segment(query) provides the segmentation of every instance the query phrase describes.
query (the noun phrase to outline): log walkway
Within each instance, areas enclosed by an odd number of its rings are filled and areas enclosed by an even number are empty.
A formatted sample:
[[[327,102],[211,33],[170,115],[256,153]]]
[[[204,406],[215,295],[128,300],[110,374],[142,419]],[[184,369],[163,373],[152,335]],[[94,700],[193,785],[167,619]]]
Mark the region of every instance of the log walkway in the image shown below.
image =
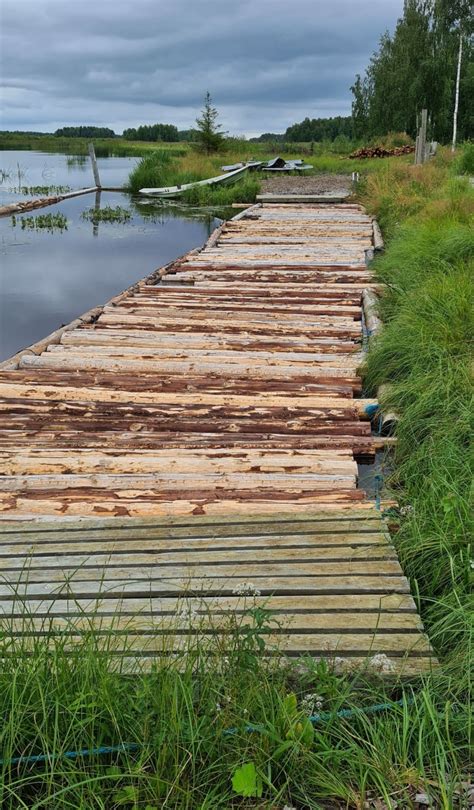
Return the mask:
[[[284,621],[275,638],[287,654],[335,655],[352,666],[383,652],[392,662],[388,668],[410,674],[428,669],[431,652],[383,520],[357,484],[357,456],[373,456],[376,444],[360,398],[361,300],[363,290],[373,288],[364,253],[373,248],[373,223],[358,205],[265,204],[252,207],[217,230],[201,251],[194,251],[161,271],[161,283],[146,281],[103,307],[93,321],[62,332],[58,341],[20,357],[16,368],[0,371],[0,539],[0,610],[21,622],[18,598],[26,600],[40,626],[46,614],[62,628],[71,616],[97,611],[104,623],[132,627],[134,649],[141,655],[154,655],[165,637],[152,629],[175,612],[184,595],[200,614],[218,616],[230,609],[242,610],[242,593],[252,585]]]

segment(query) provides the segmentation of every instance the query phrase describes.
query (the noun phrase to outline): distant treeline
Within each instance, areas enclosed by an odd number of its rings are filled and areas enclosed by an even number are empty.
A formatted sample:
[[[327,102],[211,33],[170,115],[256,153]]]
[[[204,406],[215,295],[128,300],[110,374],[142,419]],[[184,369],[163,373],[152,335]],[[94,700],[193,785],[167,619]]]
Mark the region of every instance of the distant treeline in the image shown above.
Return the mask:
[[[122,137],[127,140],[142,141],[152,142],[157,141],[167,142],[190,141],[195,141],[197,132],[195,129],[179,130],[175,125],[158,123],[151,125],[142,125],[135,128],[129,128],[124,131]]]
[[[385,134],[390,131],[416,134],[417,116],[423,107],[427,109],[430,117],[429,137],[441,142],[449,142],[452,133],[456,78],[460,39],[463,45],[459,101],[458,132],[459,141],[474,137],[474,62],[472,0],[405,0],[403,16],[399,19],[393,37],[387,31],[381,38],[378,51],[374,53],[364,76],[358,75],[352,88],[354,99],[352,108],[353,118],[353,134],[355,138],[369,138]]]
[[[124,129],[123,136],[126,140],[133,140],[146,141],[150,142],[154,141],[173,142],[178,141],[178,130],[176,126],[169,124],[162,124],[159,123],[150,125],[142,125],[135,128]]]
[[[333,141],[338,136],[342,135],[348,138],[352,138],[352,120],[351,116],[346,117],[339,116],[335,117],[310,119],[307,117],[301,123],[297,123],[287,128],[284,137],[284,141],[297,142],[319,142],[325,140],[329,140]]]
[[[112,129],[106,127],[86,126],[74,126],[72,127],[66,127],[60,128],[55,131],[54,135],[59,137],[76,138],[80,137],[91,138],[113,138],[117,137],[115,133]]]
[[[295,143],[310,142],[319,142],[327,140],[333,141],[339,136],[343,136],[350,139],[352,136],[352,116],[339,116],[335,117],[310,119],[309,117],[305,118],[302,122],[293,124],[286,129],[285,133],[264,133],[258,137],[250,139],[253,142],[273,142],[280,143],[289,142]]]

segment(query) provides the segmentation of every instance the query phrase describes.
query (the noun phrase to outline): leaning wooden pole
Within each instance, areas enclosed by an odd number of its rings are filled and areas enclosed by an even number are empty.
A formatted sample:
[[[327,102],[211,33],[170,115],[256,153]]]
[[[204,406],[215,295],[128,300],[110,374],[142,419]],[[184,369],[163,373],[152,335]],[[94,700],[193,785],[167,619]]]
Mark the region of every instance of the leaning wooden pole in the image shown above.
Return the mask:
[[[92,166],[93,174],[94,178],[95,186],[100,189],[101,187],[100,177],[98,167],[95,151],[93,143],[89,143],[88,148]]]

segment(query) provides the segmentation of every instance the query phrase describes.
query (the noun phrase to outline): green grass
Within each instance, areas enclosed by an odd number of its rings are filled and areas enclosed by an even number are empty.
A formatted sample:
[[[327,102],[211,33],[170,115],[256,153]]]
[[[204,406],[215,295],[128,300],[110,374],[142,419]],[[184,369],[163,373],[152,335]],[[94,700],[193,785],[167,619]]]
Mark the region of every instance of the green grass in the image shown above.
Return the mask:
[[[152,672],[120,670],[118,663],[131,657],[132,632],[105,634],[84,625],[84,618],[72,619],[67,632],[81,637],[73,645],[68,635],[53,633],[46,617],[42,635],[33,642],[27,607],[22,628],[13,628],[6,617],[0,625],[0,712],[0,749],[4,757],[55,752],[56,758],[36,765],[3,766],[0,802],[7,810],[38,808],[93,810],[172,808],[178,810],[281,809],[361,808],[371,799],[411,810],[416,792],[427,792],[441,810],[467,808],[459,783],[472,779],[473,578],[469,494],[472,473],[468,445],[472,434],[471,367],[474,193],[467,182],[451,177],[459,169],[444,150],[436,161],[419,169],[397,160],[381,162],[358,191],[366,206],[382,220],[388,248],[375,265],[376,277],[386,286],[380,308],[386,327],[371,345],[365,375],[366,392],[374,394],[382,383],[388,386],[381,403],[399,414],[392,478],[385,483],[401,507],[391,519],[398,528],[393,538],[441,666],[429,675],[406,682],[383,681],[367,668],[356,675],[341,675],[329,664],[261,656],[270,616],[250,603],[243,619],[233,616],[209,638],[196,626],[192,645],[179,655],[160,658]],[[138,751],[72,759],[60,757],[63,752],[125,742],[141,744]],[[183,176],[215,171],[218,158],[203,159],[192,153],[180,163]],[[170,181],[174,158],[152,156],[149,163],[164,185]],[[346,719],[334,715],[341,708],[357,709],[386,701],[391,708],[379,714],[358,713]],[[316,701],[331,717],[308,730],[305,709]],[[255,795],[243,799],[235,777],[245,773]],[[257,732],[244,731],[248,722],[262,728]]]
[[[162,657],[151,672],[120,670],[120,661],[131,655],[131,636],[88,631],[82,619],[72,620],[66,632],[54,634],[47,618],[42,628],[47,638],[29,639],[32,628],[27,610],[13,640],[9,619],[2,619],[0,690],[0,705],[4,721],[0,729],[0,748],[3,758],[0,800],[5,810],[91,808],[223,808],[319,808],[326,799],[340,800],[343,807],[361,806],[372,797],[397,798],[408,809],[417,789],[427,789],[443,809],[457,806],[453,794],[464,778],[469,759],[468,730],[464,693],[458,681],[439,673],[418,683],[387,687],[380,678],[367,671],[355,678],[337,675],[328,663],[261,657],[269,622],[267,611],[256,608],[250,599],[241,620],[233,617],[210,638],[203,639],[198,626],[192,642],[179,656]],[[247,763],[253,767],[263,796],[244,802],[232,782],[237,770]],[[135,751],[68,759],[62,756],[65,752],[126,743],[141,746]],[[359,710],[374,703],[388,702],[388,708],[379,714],[356,713],[346,720],[334,714],[342,708]],[[8,758],[54,752],[55,757],[37,764],[7,765]],[[307,716],[322,711],[326,719],[311,726]],[[71,643],[68,635],[80,630],[83,641]],[[260,730],[247,732],[248,723]]]
[[[34,135],[27,133],[0,133],[0,149],[7,150],[32,150],[50,152],[58,152],[72,155],[88,157],[88,144],[93,141],[97,157],[113,156],[118,157],[142,157],[158,147],[156,142],[128,141],[121,138],[72,138],[56,136],[47,134],[43,135]],[[189,147],[186,143],[159,143],[160,149],[167,150],[176,157],[182,156],[187,152]]]
[[[406,178],[405,189],[399,178],[393,178],[394,193],[390,210],[382,197],[372,201],[386,217],[387,232],[392,235],[387,251],[376,263],[376,278],[386,285],[380,308],[386,326],[372,343],[364,378],[369,394],[383,384],[382,406],[399,414],[396,435],[398,440],[394,454],[394,471],[387,485],[401,506],[401,521],[394,540],[404,571],[409,577],[432,642],[444,669],[464,695],[462,713],[468,730],[472,704],[474,601],[472,596],[473,574],[472,527],[470,504],[473,469],[469,448],[473,430],[472,387],[472,357],[474,270],[473,192],[468,185],[449,178],[444,170],[430,166],[424,178]],[[442,696],[435,681],[430,686],[430,700]],[[409,206],[412,214],[401,226],[398,221]],[[417,193],[411,196],[414,182],[418,184]]]

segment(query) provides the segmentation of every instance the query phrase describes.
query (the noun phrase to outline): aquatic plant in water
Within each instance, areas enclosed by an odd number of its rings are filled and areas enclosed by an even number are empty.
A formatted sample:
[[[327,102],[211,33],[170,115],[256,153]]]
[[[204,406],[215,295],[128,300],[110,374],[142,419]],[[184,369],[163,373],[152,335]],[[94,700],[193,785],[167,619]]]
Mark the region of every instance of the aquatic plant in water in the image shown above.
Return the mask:
[[[120,206],[113,207],[109,206],[106,206],[101,209],[90,208],[82,212],[81,218],[94,223],[95,224],[101,222],[113,222],[124,223],[129,221],[132,216],[131,211]]]
[[[72,191],[71,186],[53,185],[39,185],[35,186],[21,186],[21,193],[27,195],[58,195],[67,193]]]
[[[51,233],[56,230],[63,231],[68,229],[68,221],[66,216],[60,213],[56,213],[54,214],[45,214],[34,216],[23,217],[17,218],[14,214],[11,218],[12,227],[16,227],[18,223],[21,224],[21,229],[24,230],[28,229],[35,230],[47,230]]]

